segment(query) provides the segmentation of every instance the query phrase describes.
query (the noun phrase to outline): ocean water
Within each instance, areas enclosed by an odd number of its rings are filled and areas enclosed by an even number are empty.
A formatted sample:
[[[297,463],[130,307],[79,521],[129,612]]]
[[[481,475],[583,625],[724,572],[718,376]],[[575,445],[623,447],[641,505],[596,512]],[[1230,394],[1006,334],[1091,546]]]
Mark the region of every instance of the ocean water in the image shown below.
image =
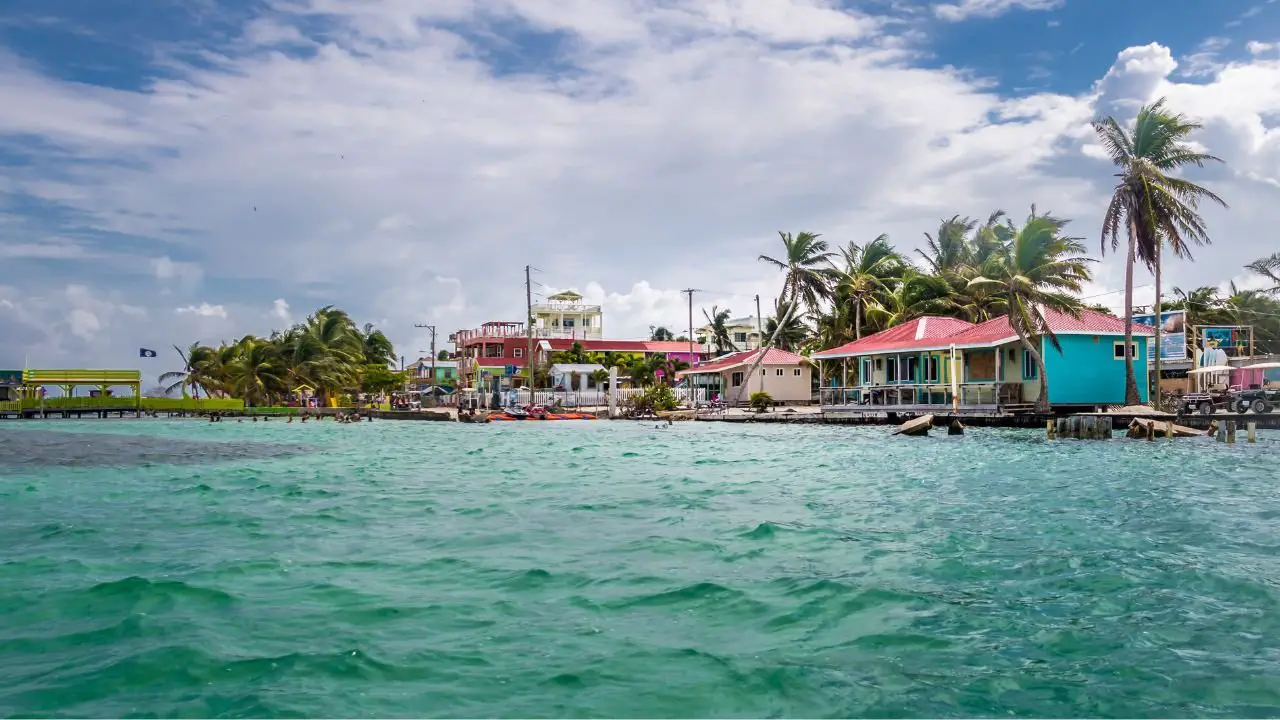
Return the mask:
[[[0,422],[0,716],[401,717],[1280,716],[1280,436],[1230,447],[1206,441],[1046,441],[1036,432],[972,429],[966,437],[893,438],[888,429],[687,423],[661,428],[639,423],[222,423],[147,420]]]

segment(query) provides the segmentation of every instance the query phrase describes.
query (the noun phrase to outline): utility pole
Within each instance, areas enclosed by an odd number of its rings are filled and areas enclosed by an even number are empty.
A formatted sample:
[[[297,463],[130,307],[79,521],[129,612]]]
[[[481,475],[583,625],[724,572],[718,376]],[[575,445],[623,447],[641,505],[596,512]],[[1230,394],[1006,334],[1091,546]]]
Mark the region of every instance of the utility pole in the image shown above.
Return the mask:
[[[429,330],[431,336],[430,351],[431,366],[430,381],[433,406],[436,398],[436,393],[435,389],[436,383],[436,325],[414,324],[414,328],[421,328]]]
[[[762,320],[760,300],[760,296],[756,293],[755,297],[755,301],[757,313],[757,328],[759,339],[758,345],[763,345],[764,340],[763,337]]]
[[[692,371],[698,357],[695,353],[694,348],[694,343],[692,302],[694,293],[700,290],[692,288],[688,288],[680,291],[688,296],[688,319],[689,327],[688,331],[689,355],[689,366]],[[694,381],[692,373],[689,377],[689,403],[691,407],[696,406],[694,394]]]
[[[526,283],[526,315],[527,337],[526,364],[528,371],[528,386],[530,393],[530,403],[533,404],[535,358],[534,357],[534,319],[532,313],[531,266],[526,265],[525,269]]]

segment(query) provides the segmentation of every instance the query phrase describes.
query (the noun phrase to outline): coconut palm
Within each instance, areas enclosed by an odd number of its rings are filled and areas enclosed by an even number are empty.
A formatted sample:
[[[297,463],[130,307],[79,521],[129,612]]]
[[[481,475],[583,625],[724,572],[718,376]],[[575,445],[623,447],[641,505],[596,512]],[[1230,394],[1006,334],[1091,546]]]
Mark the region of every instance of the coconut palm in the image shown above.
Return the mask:
[[[1198,213],[1199,203],[1206,199],[1225,208],[1226,202],[1210,190],[1174,175],[1187,165],[1203,167],[1206,162],[1222,160],[1209,154],[1197,151],[1188,141],[1190,135],[1203,126],[1167,109],[1163,98],[1140,109],[1131,128],[1125,129],[1113,116],[1097,121],[1092,126],[1118,170],[1116,176],[1119,180],[1113,191],[1102,225],[1102,251],[1118,249],[1122,231],[1127,236],[1125,293],[1126,347],[1132,344],[1133,262],[1140,259],[1153,270],[1155,281],[1155,309],[1161,304],[1161,251],[1165,243],[1177,257],[1190,257],[1190,246],[1208,244],[1210,240],[1203,218]],[[1139,397],[1131,356],[1126,363],[1126,403],[1137,404]],[[1160,377],[1160,323],[1157,316],[1154,341],[1155,377]]]
[[[967,217],[954,216],[941,222],[936,237],[925,232],[927,252],[919,249],[915,252],[921,256],[932,273],[941,276],[952,273],[969,264],[971,257],[970,233],[977,227],[977,221]]]
[[[992,276],[978,276],[968,281],[968,285],[993,290],[1004,296],[1008,311],[1007,317],[1024,349],[1034,360],[1038,369],[1040,392],[1036,402],[1036,412],[1049,412],[1048,379],[1042,351],[1042,341],[1047,341],[1060,352],[1061,347],[1044,314],[1046,308],[1079,317],[1081,305],[1078,295],[1084,282],[1090,279],[1088,264],[1094,261],[1085,256],[1086,250],[1079,238],[1064,236],[1063,231],[1067,221],[1047,215],[1037,215],[1034,205],[1027,220],[1019,229],[1011,221],[1007,224],[1010,240],[1009,249],[1001,261],[987,265]]]
[[[674,338],[672,331],[664,326],[650,326],[650,341],[672,341]]]
[[[810,335],[810,330],[801,317],[784,303],[780,299],[776,306],[774,316],[767,319],[765,326],[765,334],[773,338],[772,346],[781,348],[788,351],[797,352],[806,342]],[[778,318],[788,318],[783,326],[779,324]]]
[[[284,386],[283,364],[275,345],[257,338],[246,337],[238,345],[238,355],[229,368],[229,384],[235,395],[243,399],[249,405],[266,404],[272,396],[280,393]]]
[[[383,332],[375,327],[372,323],[366,323],[358,334],[359,339],[362,347],[363,363],[367,365],[372,364],[387,366],[394,364],[395,360],[394,348],[391,342]]]
[[[890,290],[879,295],[875,306],[868,308],[868,321],[878,330],[886,329],[925,315],[940,315],[951,314],[955,307],[954,303],[955,297],[950,283],[940,276],[921,273],[913,268],[907,268]]]
[[[1275,253],[1267,257],[1258,259],[1246,265],[1245,268],[1266,278],[1273,286],[1265,291],[1269,293],[1280,293],[1280,253]]]
[[[779,231],[785,250],[782,261],[762,254],[758,259],[784,272],[783,288],[777,304],[780,309],[785,305],[786,315],[777,315],[773,333],[766,333],[766,338],[747,373],[747,377],[754,376],[765,356],[763,349],[776,345],[780,332],[792,326],[791,322],[804,304],[809,312],[817,314],[821,301],[830,298],[832,294],[832,280],[837,276],[830,262],[834,255],[818,234],[803,231],[795,235]],[[747,384],[743,383],[734,402],[739,402]]]
[[[731,314],[728,309],[722,310],[713,305],[710,312],[704,309],[703,313],[707,320],[711,335],[708,341],[715,346],[716,355],[732,352],[736,349],[731,336],[727,327],[727,322]]]
[[[846,299],[852,305],[853,339],[861,339],[863,322],[868,307],[874,305],[876,296],[885,291],[894,280],[901,277],[906,265],[904,258],[892,247],[888,235],[882,234],[862,247],[851,240],[845,248],[841,248],[844,264],[837,276],[835,294],[839,306]]]
[[[188,396],[188,391],[198,400],[200,388],[212,384],[211,379],[206,374],[210,361],[214,355],[213,349],[194,341],[185,351],[176,345],[172,346],[183,361],[183,370],[163,373],[158,378],[166,395],[180,389],[184,398]]]

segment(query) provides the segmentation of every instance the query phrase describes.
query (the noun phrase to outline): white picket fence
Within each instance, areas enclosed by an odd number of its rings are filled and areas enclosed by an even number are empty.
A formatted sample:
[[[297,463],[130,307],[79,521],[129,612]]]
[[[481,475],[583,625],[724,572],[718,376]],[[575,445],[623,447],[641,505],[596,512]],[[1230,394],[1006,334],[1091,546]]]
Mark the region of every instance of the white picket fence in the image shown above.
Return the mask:
[[[502,402],[507,403],[513,392],[518,405],[536,404],[551,405],[558,401],[563,407],[603,407],[608,405],[608,393],[602,389],[594,389],[567,391],[540,390],[531,394],[526,388],[502,393]],[[693,407],[707,403],[709,399],[706,388],[672,388],[680,404]],[[627,399],[642,394],[645,390],[641,388],[618,389],[618,404],[624,404]]]

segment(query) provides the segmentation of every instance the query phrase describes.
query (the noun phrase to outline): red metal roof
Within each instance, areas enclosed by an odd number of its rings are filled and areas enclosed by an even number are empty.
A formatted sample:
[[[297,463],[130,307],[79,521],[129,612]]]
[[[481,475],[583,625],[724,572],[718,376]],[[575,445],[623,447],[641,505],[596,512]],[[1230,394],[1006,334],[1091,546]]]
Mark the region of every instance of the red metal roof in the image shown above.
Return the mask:
[[[833,356],[839,357],[855,354],[862,354],[939,346],[939,339],[948,338],[975,327],[973,324],[954,318],[935,316],[924,316],[844,345],[819,352],[812,355],[816,359]]]
[[[748,365],[754,362],[760,350],[749,350],[734,353],[718,358],[710,362],[701,364],[694,368],[677,372],[677,376],[692,373],[701,373],[718,372],[731,368],[743,365]],[[762,365],[797,365],[807,363],[808,359],[801,355],[777,348],[767,348],[765,354]]]
[[[690,343],[686,341],[613,340],[609,339],[581,339],[559,338],[549,339],[535,338],[535,342],[546,341],[554,351],[568,350],[576,343],[580,344],[585,351],[600,352],[678,353],[689,354]],[[700,352],[700,346],[696,342],[692,345],[694,354]]]
[[[1016,336],[1006,317],[1002,316],[976,325],[958,319],[934,317],[921,318],[841,346],[813,354],[815,359],[890,352],[905,350],[943,348],[953,345],[965,347],[984,346],[1007,342]],[[1082,310],[1080,317],[1076,318],[1062,312],[1045,308],[1043,312],[1053,333],[1115,335],[1124,335],[1124,320],[1093,310]],[[1150,328],[1135,324],[1132,331],[1136,335],[1151,335],[1154,331]]]

